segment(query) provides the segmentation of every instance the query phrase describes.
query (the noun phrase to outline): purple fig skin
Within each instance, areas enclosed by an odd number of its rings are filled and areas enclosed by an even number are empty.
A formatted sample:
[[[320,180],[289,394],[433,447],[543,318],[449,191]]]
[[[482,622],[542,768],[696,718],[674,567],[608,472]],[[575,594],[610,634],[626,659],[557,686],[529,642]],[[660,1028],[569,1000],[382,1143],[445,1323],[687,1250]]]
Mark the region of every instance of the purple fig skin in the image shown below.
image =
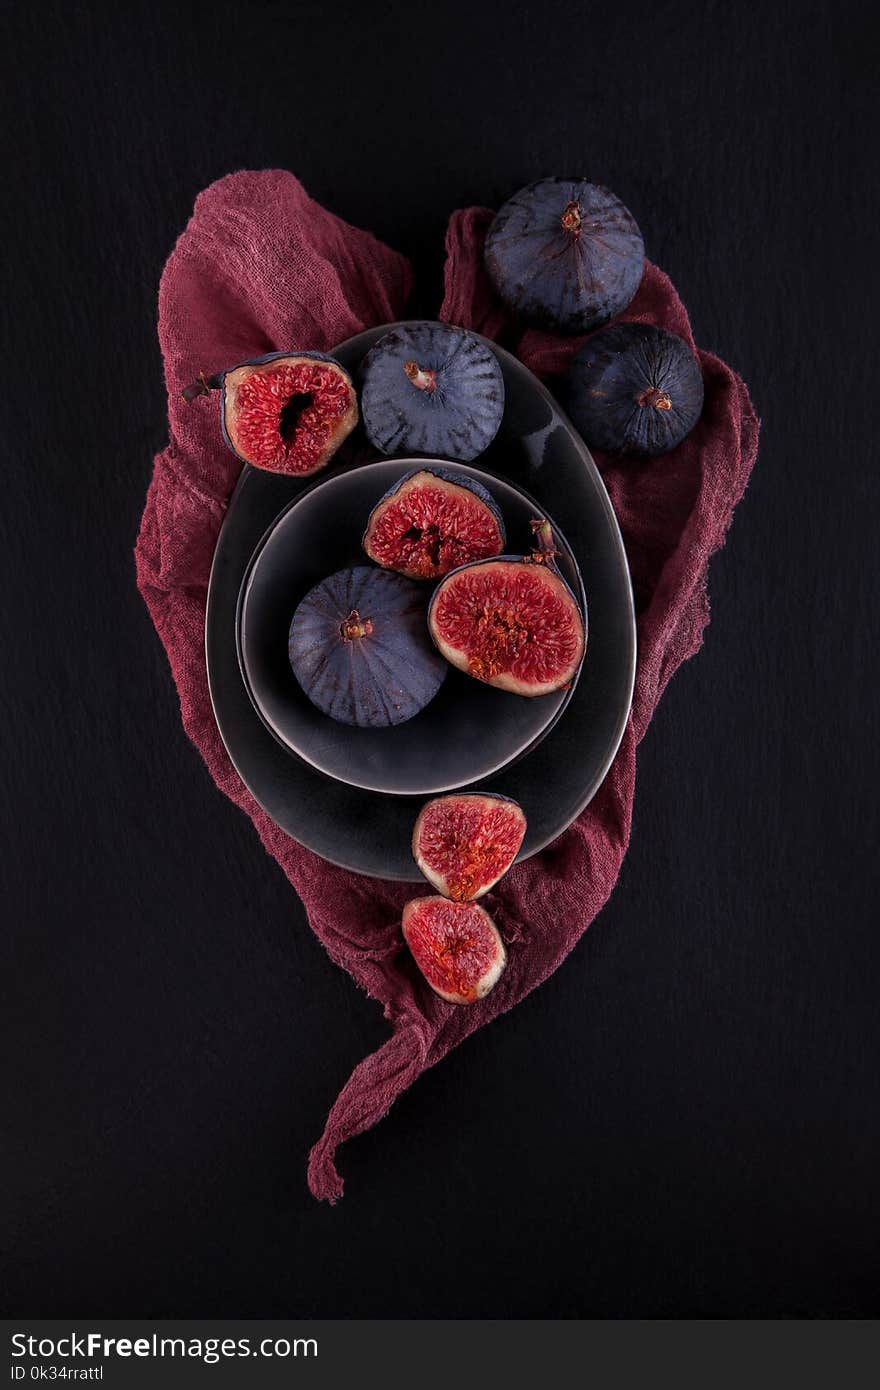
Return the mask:
[[[484,257],[488,275],[504,304],[525,323],[567,334],[581,334],[596,328],[627,308],[638,290],[644,270],[644,242],[633,216],[613,192],[587,179],[544,178],[520,190],[499,210],[487,234]]]
[[[642,456],[659,456],[672,450],[688,435],[702,415],[704,388],[700,366],[688,344],[679,336],[653,325],[621,322],[592,335],[576,354],[569,369],[569,408],[573,421],[588,444],[609,453],[630,453]]]
[[[314,587],[299,604],[290,626],[289,657],[293,671],[308,698],[323,712],[339,722],[366,728],[381,728],[402,724],[416,715],[434,698],[447,673],[447,664],[429,642],[425,628],[427,601],[424,589],[400,575],[370,566],[360,566],[338,572]]]
[[[404,555],[399,557],[399,564],[382,556],[376,544],[382,520],[390,505],[422,487],[432,486],[459,500],[470,498],[469,504],[485,524],[485,513],[489,513],[495,531],[493,554],[503,549],[506,542],[506,534],[502,514],[488,490],[476,479],[469,479],[433,465],[411,471],[385,492],[370,514],[362,542],[366,554],[375,562],[415,579],[435,581],[449,570],[438,568],[439,556],[425,570],[406,565]],[[417,554],[413,558],[420,566],[426,558]],[[457,538],[453,536],[447,539],[454,542]]]
[[[487,344],[468,330],[439,322],[423,321],[406,324],[390,331],[368,351],[361,366],[361,409],[365,431],[374,447],[389,455],[426,455],[468,462],[482,453],[493,440],[501,424],[504,407],[504,381],[499,362]]]

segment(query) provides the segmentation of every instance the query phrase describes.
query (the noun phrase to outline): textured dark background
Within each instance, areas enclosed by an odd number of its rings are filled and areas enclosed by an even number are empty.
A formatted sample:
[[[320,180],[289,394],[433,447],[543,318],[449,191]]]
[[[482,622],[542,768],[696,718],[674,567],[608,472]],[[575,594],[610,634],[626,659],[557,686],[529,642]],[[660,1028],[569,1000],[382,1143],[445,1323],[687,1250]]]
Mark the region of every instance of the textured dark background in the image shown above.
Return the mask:
[[[9,5],[0,99],[3,150],[2,535],[2,1065],[6,1074],[0,1229],[0,1304],[18,1315],[876,1315],[880,1188],[876,756],[876,349],[866,297],[877,217],[870,6],[823,4],[618,3],[306,5]],[[288,885],[244,817],[220,797],[182,731],[165,658],[135,589],[131,553],[152,460],[166,433],[155,317],[159,271],[202,186],[233,168],[289,166],[320,201],[411,254],[419,272],[418,312],[437,310],[446,214],[472,201],[493,205],[542,172],[585,172],[619,191],[688,304],[697,338],[744,373],[765,423],[758,468],[711,576],[713,619],[704,651],[674,679],[641,750],[632,845],[613,899],[556,978],[419,1082],[380,1128],[343,1151],[347,1198],[332,1211],[307,1196],[305,1155],[351,1066],[386,1035],[378,1010],[323,955]]]

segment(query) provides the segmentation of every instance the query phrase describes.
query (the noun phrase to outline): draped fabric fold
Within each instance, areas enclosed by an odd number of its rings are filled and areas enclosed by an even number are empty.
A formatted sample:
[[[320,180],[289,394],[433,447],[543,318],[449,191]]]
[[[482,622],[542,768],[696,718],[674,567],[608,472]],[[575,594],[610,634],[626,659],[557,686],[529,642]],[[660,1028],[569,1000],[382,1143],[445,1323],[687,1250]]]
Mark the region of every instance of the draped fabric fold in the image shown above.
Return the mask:
[[[403,949],[399,913],[413,886],[365,878],[327,864],[281,831],[253,800],[232,766],[213,720],[205,667],[204,626],[208,581],[214,546],[240,466],[221,441],[215,410],[182,402],[180,389],[197,376],[273,350],[327,348],[364,328],[401,317],[412,288],[411,268],[402,256],[319,206],[291,173],[270,170],[231,174],[203,191],[162,275],[159,298],[159,335],[168,394],[169,444],[157,455],[135,551],[137,582],[169,659],[185,727],[220,789],[246,813],[305,905],[312,928],[329,953],[383,1008],[392,1032],[387,1042],[358,1065],[336,1100],[308,1164],[309,1186],[316,1197],[335,1201],[343,1192],[334,1157],[339,1144],[374,1125],[417,1077],[490,1019],[511,1008],[558,967],[612,892],[628,841],[635,779],[635,751],[665,685],[680,663],[699,649],[707,619],[706,576],[709,557],[721,546],[756,457],[758,425],[745,385],[718,357],[699,352],[707,394],[703,418],[673,454],[647,462],[596,457],[624,535],[636,595],[639,651],[633,709],[620,750],[600,791],[578,820],[543,853],[515,867],[484,901],[511,948],[508,967],[493,993],[474,1007],[447,1005],[425,987]],[[552,386],[582,341],[518,328],[501,307],[482,270],[482,245],[492,212],[477,208],[454,213],[447,232],[444,300],[439,317],[497,339]],[[624,317],[660,324],[693,341],[686,312],[668,277],[648,262],[642,286]]]

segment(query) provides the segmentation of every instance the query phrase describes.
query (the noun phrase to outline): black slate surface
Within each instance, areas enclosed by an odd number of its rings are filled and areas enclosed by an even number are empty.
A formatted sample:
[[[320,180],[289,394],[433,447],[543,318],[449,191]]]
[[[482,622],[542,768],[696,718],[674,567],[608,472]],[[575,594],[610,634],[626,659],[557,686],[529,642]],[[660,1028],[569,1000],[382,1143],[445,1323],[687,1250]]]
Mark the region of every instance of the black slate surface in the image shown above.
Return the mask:
[[[712,3],[485,5],[344,5],[59,5],[8,7],[2,102],[3,603],[2,952],[0,1039],[5,1098],[0,1193],[0,1308],[18,1315],[625,1316],[876,1315],[880,1220],[876,741],[876,355],[869,297],[876,224],[873,16],[867,4],[789,3],[750,8]],[[314,1204],[304,1185],[305,1155],[351,1066],[386,1035],[378,1010],[332,965],[309,932],[297,901],[245,818],[220,797],[182,731],[165,659],[135,589],[131,551],[154,453],[166,435],[154,306],[160,268],[202,185],[234,168],[292,167],[318,199],[414,256],[420,285],[414,313],[436,311],[445,217],[456,205],[499,202],[523,182],[548,172],[584,171],[620,192],[689,306],[697,338],[744,373],[765,423],[758,469],[711,575],[712,622],[704,652],[675,678],[641,749],[632,846],[612,901],[556,978],[419,1082],[382,1125],[342,1153],[348,1195],[336,1210]]]

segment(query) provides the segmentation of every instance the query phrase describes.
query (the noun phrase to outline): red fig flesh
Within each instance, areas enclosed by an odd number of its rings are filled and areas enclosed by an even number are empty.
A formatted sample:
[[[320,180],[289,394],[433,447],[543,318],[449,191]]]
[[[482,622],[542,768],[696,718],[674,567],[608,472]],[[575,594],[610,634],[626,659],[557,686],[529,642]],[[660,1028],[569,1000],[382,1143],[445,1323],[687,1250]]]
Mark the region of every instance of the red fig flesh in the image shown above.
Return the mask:
[[[526,829],[526,817],[519,804],[510,799],[492,795],[463,793],[439,797],[427,803],[417,818],[412,841],[413,854],[419,869],[440,893],[455,901],[468,901],[481,897],[507,872],[519,851]]]
[[[234,450],[248,462],[268,470],[307,475],[323,467],[357,421],[357,406],[351,381],[337,364],[304,356],[289,356],[261,366],[245,365],[227,373],[224,382],[225,425]]]
[[[505,533],[501,515],[489,492],[476,480],[452,475],[438,467],[427,467],[407,475],[388,491],[371,513],[363,541],[366,554],[379,564],[415,579],[436,579],[465,563],[499,554],[504,549]]]
[[[417,965],[431,988],[444,999],[453,1004],[471,1004],[486,996],[497,982],[506,964],[506,952],[500,936],[488,913],[476,903],[451,902],[439,895],[411,900],[403,910],[403,934]]]
[[[573,594],[552,564],[530,559],[503,557],[465,566],[443,578],[433,596],[429,616],[430,631],[440,651],[452,665],[496,687],[532,698],[567,687],[580,669],[586,645],[585,623]]]
[[[214,390],[220,391],[221,420],[224,437],[231,450],[244,462],[264,470],[303,477],[323,469],[357,423],[358,411],[356,394],[349,375],[338,362],[320,353],[273,353],[229,369],[210,378],[203,376],[183,391],[184,400],[191,401]]]

